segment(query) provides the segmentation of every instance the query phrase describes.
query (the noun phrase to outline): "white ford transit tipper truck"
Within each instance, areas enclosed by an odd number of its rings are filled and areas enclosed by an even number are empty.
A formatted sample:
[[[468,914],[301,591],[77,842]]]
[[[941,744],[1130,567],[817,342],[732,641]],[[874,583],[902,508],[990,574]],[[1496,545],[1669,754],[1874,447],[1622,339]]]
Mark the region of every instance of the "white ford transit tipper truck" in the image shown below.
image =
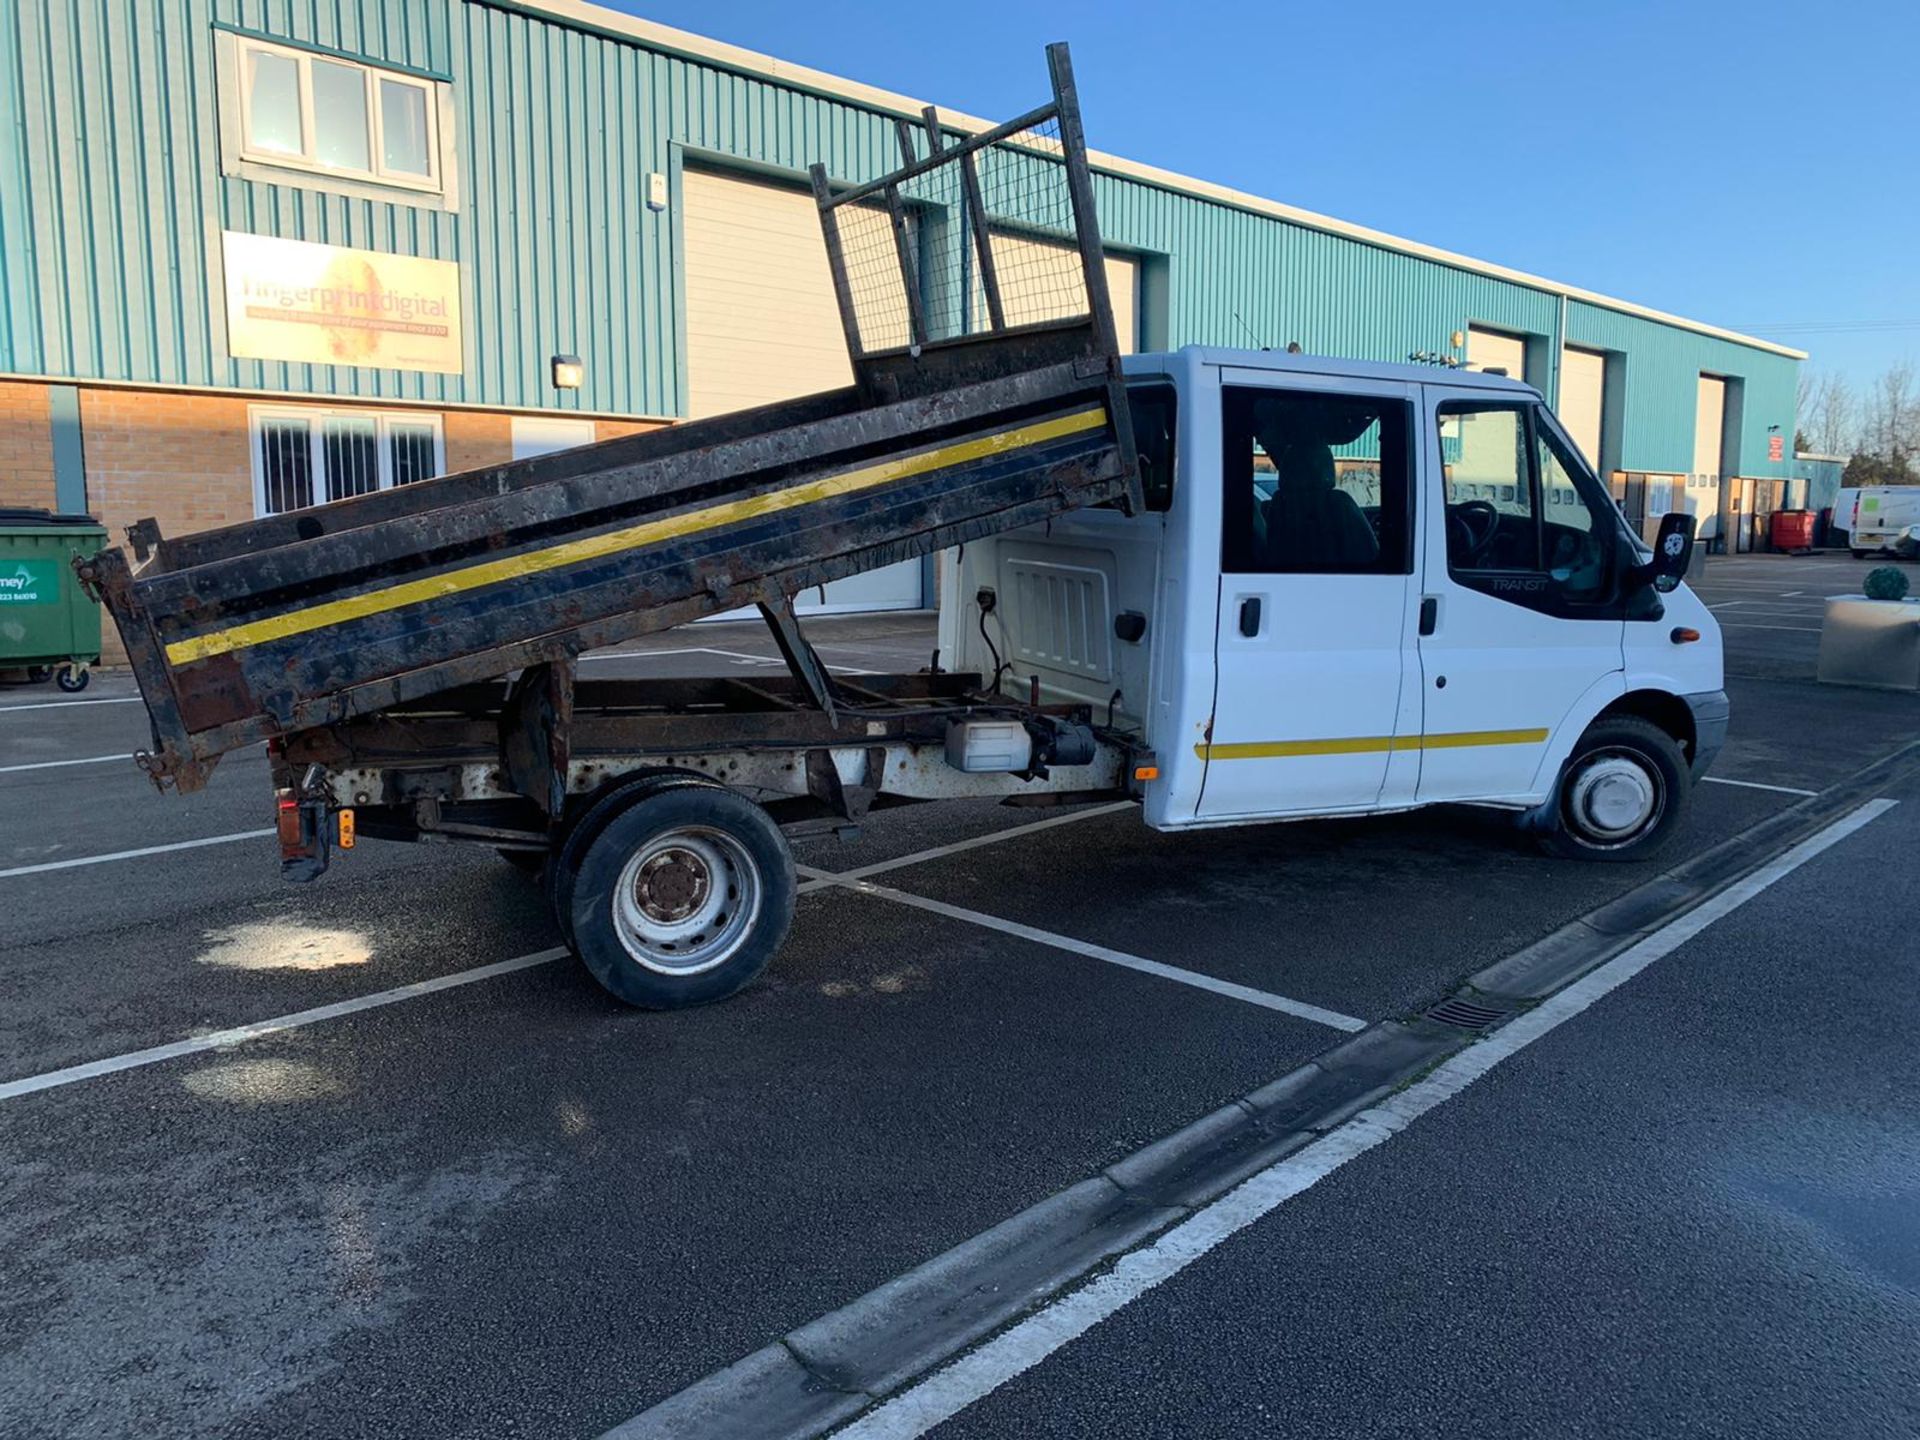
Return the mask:
[[[726,997],[754,978],[785,939],[797,893],[790,835],[850,828],[884,805],[975,797],[1026,805],[1134,798],[1147,825],[1167,830],[1465,803],[1502,808],[1562,855],[1640,860],[1670,841],[1727,728],[1718,628],[1683,584],[1694,521],[1668,514],[1652,552],[1640,545],[1536,393],[1504,377],[1207,348],[1121,360],[1069,62],[1054,46],[1050,104],[960,141],[929,111],[922,135],[900,123],[901,169],[855,185],[812,174],[855,381],[842,389],[171,538],[150,519],[76,569],[116,623],[149,712],[154,744],[135,758],[161,788],[199,789],[223,754],[266,742],[284,875],[311,882],[359,838],[489,845],[542,877],[561,932],[599,981],[628,1003],[667,1009]],[[833,676],[811,649],[790,603],[805,588],[937,551],[944,555],[939,651],[919,674]],[[582,655],[749,603],[760,606],[789,675],[582,679]],[[946,203],[952,223],[916,246],[907,205]]]

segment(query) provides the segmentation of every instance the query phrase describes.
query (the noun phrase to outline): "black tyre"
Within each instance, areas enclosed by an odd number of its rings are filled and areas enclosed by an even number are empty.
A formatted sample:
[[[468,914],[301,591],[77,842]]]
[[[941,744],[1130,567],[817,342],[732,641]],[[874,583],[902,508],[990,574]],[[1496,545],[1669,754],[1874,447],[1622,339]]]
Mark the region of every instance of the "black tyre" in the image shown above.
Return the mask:
[[[69,664],[59,670],[54,680],[59,690],[68,693],[78,693],[86,689],[90,681],[90,670],[77,665]]]
[[[785,939],[795,907],[795,870],[785,839],[764,809],[733,791],[700,779],[671,777],[618,792],[619,802],[606,805],[592,833],[568,838],[576,862],[569,882],[556,876],[556,905],[563,895],[570,945],[597,980],[618,999],[645,1009],[675,1009],[719,1000],[738,992],[761,972]]]
[[[546,864],[549,852],[541,850],[499,848],[497,852],[501,858],[514,868],[530,876],[540,874]]]
[[[636,772],[603,789],[566,822],[545,872],[548,897],[564,940],[572,947],[572,889],[587,847],[609,820],[642,796],[672,785],[712,785],[706,777],[686,772],[662,768]]]
[[[1852,548],[1849,553],[1856,560],[1864,560],[1868,554],[1867,550],[1856,548]]]
[[[26,670],[26,679],[29,684],[42,684],[52,677],[53,669],[49,666],[31,666]]]
[[[1581,738],[1562,771],[1552,801],[1550,818],[1537,837],[1546,852],[1562,857],[1613,862],[1645,861],[1658,855],[1684,826],[1691,800],[1691,777],[1682,749],[1670,734],[1651,722],[1629,715],[1598,719]]]

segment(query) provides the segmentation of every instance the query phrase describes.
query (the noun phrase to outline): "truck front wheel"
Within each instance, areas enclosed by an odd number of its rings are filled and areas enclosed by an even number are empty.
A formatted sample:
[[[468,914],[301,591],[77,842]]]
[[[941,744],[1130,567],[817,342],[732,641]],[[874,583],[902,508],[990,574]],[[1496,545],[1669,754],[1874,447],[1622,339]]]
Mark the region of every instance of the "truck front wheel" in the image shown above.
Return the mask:
[[[680,1008],[723,999],[746,986],[761,972],[785,939],[795,906],[795,870],[781,831],[758,805],[719,785],[696,782],[640,787],[575,850],[571,884],[554,887],[574,951],[608,991],[628,1004],[650,1009]]]
[[[1666,847],[1683,825],[1690,805],[1691,776],[1679,744],[1659,726],[1635,716],[1615,716],[1596,721],[1583,735],[1566,764],[1538,836],[1543,849],[1559,857],[1619,862],[1650,860]]]

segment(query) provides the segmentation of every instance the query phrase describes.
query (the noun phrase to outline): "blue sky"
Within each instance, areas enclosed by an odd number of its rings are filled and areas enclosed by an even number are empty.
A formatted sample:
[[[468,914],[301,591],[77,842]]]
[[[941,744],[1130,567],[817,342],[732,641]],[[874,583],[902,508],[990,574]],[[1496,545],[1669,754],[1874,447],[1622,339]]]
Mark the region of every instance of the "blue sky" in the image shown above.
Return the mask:
[[[1004,118],[1044,97],[1043,44],[1069,39],[1093,146],[1484,259],[1789,343],[1859,383],[1899,358],[1920,357],[1920,102],[1914,98],[1920,7],[1914,0],[1721,0],[1717,3],[1411,3],[1076,0],[941,7],[862,0],[612,0],[613,7],[983,117]]]

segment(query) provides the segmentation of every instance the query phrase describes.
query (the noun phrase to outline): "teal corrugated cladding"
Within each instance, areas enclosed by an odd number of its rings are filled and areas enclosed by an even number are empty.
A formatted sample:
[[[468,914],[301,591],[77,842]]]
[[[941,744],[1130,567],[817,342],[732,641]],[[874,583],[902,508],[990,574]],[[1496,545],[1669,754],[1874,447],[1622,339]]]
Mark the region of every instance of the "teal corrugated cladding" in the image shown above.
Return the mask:
[[[1558,299],[1540,292],[1226,206],[1205,203],[1120,177],[1100,175],[1095,183],[1103,235],[1112,246],[1168,257],[1168,343],[1281,348],[1295,340],[1309,353],[1402,362],[1417,351],[1447,352],[1452,332],[1474,323],[1551,336],[1557,327]]]
[[[797,175],[818,158],[841,180],[865,180],[898,162],[891,115],[471,0],[3,0],[22,20],[0,28],[0,123],[14,139],[0,148],[0,372],[327,394],[370,399],[672,415],[685,410],[674,210],[646,209],[646,175],[677,174],[681,157]],[[1152,321],[1156,344],[1302,345],[1307,351],[1388,361],[1449,349],[1451,333],[1476,323],[1541,337],[1555,354],[1562,306],[1558,295],[1104,173],[1096,179],[1103,229],[1111,245],[1143,254],[1164,284],[1165,310]],[[213,31],[219,23],[452,77],[460,206],[454,214],[221,175]],[[223,228],[445,259],[460,264],[467,368],[461,377],[234,360],[224,354],[217,237]],[[1767,475],[1767,425],[1793,426],[1794,361],[1578,302],[1567,306],[1570,342],[1627,352],[1625,468],[1680,472],[1691,468],[1694,378],[1701,369],[1742,379],[1741,472]],[[554,392],[546,368],[552,353],[579,353],[588,364],[581,392]]]
[[[1791,475],[1791,443],[1796,417],[1798,364],[1793,359],[1579,301],[1568,306],[1568,343],[1625,354],[1624,447],[1619,467],[1625,470],[1683,474],[1692,471],[1698,380],[1703,372],[1741,380],[1741,419],[1736,452],[1724,457],[1728,473],[1768,478]],[[1782,461],[1769,461],[1770,426],[1784,441]]]
[[[1817,511],[1834,506],[1841,486],[1846,462],[1840,458],[1828,457],[1796,456],[1791,467],[1791,474],[1807,481],[1806,507]]]

